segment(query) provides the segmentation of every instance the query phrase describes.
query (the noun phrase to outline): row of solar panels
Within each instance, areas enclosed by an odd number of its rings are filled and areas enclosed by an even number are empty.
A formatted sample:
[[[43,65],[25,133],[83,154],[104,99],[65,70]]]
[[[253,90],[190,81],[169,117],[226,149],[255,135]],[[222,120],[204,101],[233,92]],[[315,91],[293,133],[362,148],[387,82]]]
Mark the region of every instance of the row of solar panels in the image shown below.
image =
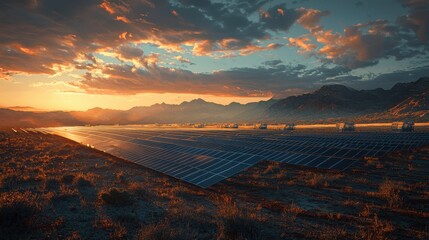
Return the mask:
[[[366,144],[362,144],[353,146],[347,145],[340,146],[328,145],[322,141],[321,142],[326,145],[322,147],[318,146],[314,146],[308,147],[302,146],[303,143],[308,144],[312,144],[307,142],[301,142],[299,146],[289,146],[266,143],[267,144],[256,143],[252,143],[257,146],[250,146],[253,144],[246,143],[243,141],[228,142],[215,139],[199,138],[198,141],[189,141],[182,139],[177,139],[157,137],[152,137],[151,140],[163,142],[172,142],[178,144],[182,144],[201,147],[212,147],[220,142],[225,143],[221,150],[234,151],[242,151],[242,145],[244,144],[246,148],[253,147],[253,153],[259,151],[256,149],[261,149],[263,157],[270,157],[271,154],[263,151],[269,150],[286,151],[292,153],[314,154],[318,155],[333,156],[345,158],[360,158],[363,156],[380,156],[390,151],[410,147],[404,144],[400,145],[398,144],[394,145],[382,144],[381,143],[372,145]],[[237,149],[228,145],[233,145],[237,146],[241,148]],[[212,142],[209,144],[202,144],[203,141]],[[128,133],[130,136],[132,133]]]
[[[318,154],[311,154],[314,152],[288,152],[274,151],[267,149],[262,149],[257,146],[253,148],[245,145],[235,146],[231,144],[225,143],[225,141],[219,140],[209,143],[202,141],[194,141],[183,139],[176,139],[157,137],[153,137],[148,140],[137,139],[130,141],[150,146],[165,147],[172,145],[187,146],[190,148],[183,147],[181,151],[185,152],[189,149],[200,148],[204,149],[208,148],[237,153],[241,153],[255,155],[259,156],[263,159],[284,162],[291,160],[290,156],[294,156],[296,157],[301,156],[301,158],[307,157],[313,155],[324,155],[326,158],[326,162],[320,166],[323,168],[343,170],[347,167],[344,163],[353,163],[348,161],[338,165],[337,162],[328,161],[327,159],[331,157],[335,158],[337,160],[340,158],[359,158],[365,155],[375,155],[377,151],[346,150],[328,148],[324,148],[322,152]],[[114,136],[120,138],[124,135],[138,137],[138,133],[126,132],[128,133],[121,132],[119,133],[105,132],[101,131],[97,131],[97,134],[109,137]],[[314,161],[310,161],[303,165],[318,167],[317,165],[307,165]],[[201,152],[197,154],[208,154],[205,152]],[[354,156],[360,154],[358,157]],[[333,163],[330,165],[326,163]]]
[[[233,131],[151,130],[125,127],[73,127],[69,128],[53,128],[39,129],[42,131],[59,135],[84,144],[88,144],[113,155],[127,159],[141,165],[204,188],[208,187],[222,180],[240,172],[262,160],[269,160],[319,168],[344,170],[357,162],[364,156],[380,156],[390,151],[407,148],[428,143],[429,135],[420,133],[398,134],[359,133],[355,134],[285,134],[281,132]]]
[[[56,134],[84,144],[88,144],[113,155],[127,159],[136,163],[171,176],[188,182],[201,187],[205,188],[240,172],[263,159],[253,155],[240,154],[229,152],[215,151],[208,149],[188,148],[186,149],[176,146],[154,142],[146,142],[141,139],[131,139],[126,137],[116,136],[107,137],[107,134],[90,134],[86,132],[57,130],[53,131],[49,130],[46,132]]]
[[[365,132],[353,133],[343,134],[345,133],[311,133],[313,134],[300,132],[296,134],[292,133],[275,132],[273,131],[270,132],[268,138],[266,132],[246,131],[242,131],[246,133],[236,133],[235,135],[227,134],[217,134],[218,131],[209,131],[203,132],[199,131],[198,133],[180,133],[180,135],[187,136],[209,136],[213,134],[218,137],[222,135],[226,137],[232,137],[230,136],[239,137],[243,137],[251,141],[253,138],[256,142],[262,138],[269,139],[282,140],[283,137],[289,140],[295,139],[300,140],[307,139],[305,140],[318,139],[343,139],[349,141],[363,141],[367,142],[376,141],[403,142],[407,140],[411,142],[427,141],[427,134],[423,132],[415,133],[384,133],[382,132],[378,133],[374,132],[370,133]],[[176,135],[177,133],[176,131],[172,131],[169,133],[163,134],[166,136],[171,134]]]
[[[310,135],[305,133],[293,134],[277,134],[274,132],[270,132],[270,137],[267,137],[266,133],[261,136],[261,133],[255,134],[244,134],[242,133],[234,135],[229,134],[227,135],[223,134],[226,138],[230,137],[239,138],[243,138],[249,141],[258,141],[258,142],[262,139],[266,140],[285,141],[321,141],[325,140],[330,141],[334,140],[348,142],[364,142],[368,144],[376,142],[391,143],[414,143],[427,142],[427,133],[363,133],[341,134],[314,134]],[[209,136],[214,133],[211,131],[209,132],[199,133],[199,135],[193,134],[188,136]],[[165,133],[164,136],[175,135],[175,132]],[[180,133],[181,136],[186,136],[186,134]],[[220,137],[220,135],[215,135],[216,137]]]

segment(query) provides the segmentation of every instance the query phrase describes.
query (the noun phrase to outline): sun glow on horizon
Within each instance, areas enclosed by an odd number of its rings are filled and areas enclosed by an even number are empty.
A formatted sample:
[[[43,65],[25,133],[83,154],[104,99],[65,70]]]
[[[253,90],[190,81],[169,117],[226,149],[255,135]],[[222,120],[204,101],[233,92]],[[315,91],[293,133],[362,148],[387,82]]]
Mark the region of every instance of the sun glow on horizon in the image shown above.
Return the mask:
[[[74,89],[67,85],[67,82],[61,81],[62,77],[56,77],[54,81],[38,81],[36,80],[30,81],[26,78],[33,78],[36,76],[22,76],[20,80],[4,81],[0,81],[0,107],[25,106],[45,111],[83,111],[97,107],[109,109],[126,110],[138,106],[148,106],[159,103],[174,104],[179,104],[185,101],[189,101],[200,98],[206,101],[226,105],[232,102],[237,102],[243,104],[271,99],[269,97],[227,97],[210,95],[190,94],[164,93],[143,93],[132,95],[114,95],[90,94],[83,92],[74,91]]]

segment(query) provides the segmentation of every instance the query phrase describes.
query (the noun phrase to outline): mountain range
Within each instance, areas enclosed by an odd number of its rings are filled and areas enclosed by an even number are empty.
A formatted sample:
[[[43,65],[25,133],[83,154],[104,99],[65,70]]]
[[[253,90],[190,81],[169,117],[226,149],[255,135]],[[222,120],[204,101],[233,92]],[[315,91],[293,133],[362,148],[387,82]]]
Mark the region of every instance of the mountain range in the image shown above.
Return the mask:
[[[5,108],[0,109],[0,127],[29,127],[79,125],[118,124],[180,123],[187,123],[204,122],[209,123],[232,122],[284,122],[307,123],[325,123],[338,121],[374,122],[413,119],[417,121],[429,121],[429,77],[424,77],[414,82],[408,83],[399,83],[390,89],[357,90],[341,85],[326,85],[311,93],[280,99],[273,99],[245,104],[233,103],[226,105],[217,104],[198,99],[176,105],[163,103],[150,106],[144,106],[134,107],[128,110],[118,110],[95,108],[85,111],[67,111],[43,112],[19,111]]]

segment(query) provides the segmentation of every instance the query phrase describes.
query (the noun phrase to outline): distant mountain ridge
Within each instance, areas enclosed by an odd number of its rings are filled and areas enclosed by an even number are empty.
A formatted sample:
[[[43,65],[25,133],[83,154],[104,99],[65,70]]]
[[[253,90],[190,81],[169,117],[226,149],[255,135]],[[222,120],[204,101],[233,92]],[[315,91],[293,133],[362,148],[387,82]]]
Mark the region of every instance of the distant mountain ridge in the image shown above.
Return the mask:
[[[380,88],[371,90],[357,90],[341,85],[328,85],[324,86],[312,93],[303,95],[285,98],[270,106],[267,112],[268,119],[283,118],[298,120],[309,120],[313,121],[319,118],[335,118],[342,119],[354,117],[362,117],[368,115],[378,114],[381,120],[386,113],[394,113],[396,109],[402,109],[402,115],[406,115],[417,110],[425,112],[429,110],[428,102],[421,98],[429,92],[429,78],[420,78],[418,81],[409,83],[398,83],[388,91]],[[417,105],[413,108],[405,107],[411,104]],[[392,115],[386,114],[386,120],[389,115],[392,119]],[[425,113],[423,117],[427,117]]]
[[[71,115],[82,121],[94,124],[136,124],[159,123],[178,123],[201,122],[212,122],[239,121],[247,121],[248,119],[263,118],[267,108],[279,100],[272,100],[256,102],[246,104],[232,103],[228,105],[223,105],[204,101],[203,99],[196,99],[191,101],[182,103],[178,105],[166,104],[165,103],[151,105],[153,106],[135,107],[125,111],[115,110],[106,110],[97,108],[89,110],[85,112],[70,112]]]
[[[128,110],[117,110],[97,108],[90,109],[86,111],[57,112],[39,112],[17,111],[9,109],[0,109],[0,127],[39,127],[93,124],[139,124],[162,123],[182,123],[205,122],[209,123],[230,122],[285,122],[308,123],[318,123],[348,120],[352,121],[371,122],[399,120],[409,118],[419,121],[429,121],[429,77],[424,77],[414,82],[408,83],[399,83],[387,91],[381,88],[370,90],[358,90],[341,85],[326,85],[311,93],[280,99],[273,99],[245,104],[233,103],[226,105],[217,104],[198,99],[176,105],[163,103],[150,106],[142,106],[134,107]]]

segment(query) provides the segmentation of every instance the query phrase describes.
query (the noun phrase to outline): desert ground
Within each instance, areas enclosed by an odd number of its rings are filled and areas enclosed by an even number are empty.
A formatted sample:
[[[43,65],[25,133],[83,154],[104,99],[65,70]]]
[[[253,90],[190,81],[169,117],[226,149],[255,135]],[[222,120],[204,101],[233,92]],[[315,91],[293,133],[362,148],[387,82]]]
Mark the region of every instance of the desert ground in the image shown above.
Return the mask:
[[[264,161],[241,173],[205,190],[58,136],[35,133],[16,132],[3,130],[0,135],[0,230],[2,239],[429,239],[429,146],[404,152],[394,152],[380,159],[368,159],[344,172],[309,168]]]

